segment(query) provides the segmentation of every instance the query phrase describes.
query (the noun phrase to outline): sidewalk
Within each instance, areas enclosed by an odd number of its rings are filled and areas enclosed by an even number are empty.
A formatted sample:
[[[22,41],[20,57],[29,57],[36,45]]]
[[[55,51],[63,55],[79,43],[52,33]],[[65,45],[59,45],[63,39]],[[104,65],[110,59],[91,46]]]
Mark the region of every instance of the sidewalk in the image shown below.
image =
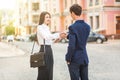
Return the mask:
[[[25,53],[25,52],[10,44],[4,43],[5,42],[0,42],[0,57],[10,57],[24,55]]]

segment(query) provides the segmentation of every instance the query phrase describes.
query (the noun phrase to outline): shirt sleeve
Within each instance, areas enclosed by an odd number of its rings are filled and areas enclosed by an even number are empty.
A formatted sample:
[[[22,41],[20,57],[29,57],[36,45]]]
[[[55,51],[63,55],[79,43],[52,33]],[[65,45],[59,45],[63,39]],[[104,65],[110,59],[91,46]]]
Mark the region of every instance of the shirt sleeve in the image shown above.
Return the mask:
[[[67,52],[66,56],[66,60],[67,62],[71,62],[72,58],[73,55],[75,51],[76,39],[75,34],[72,28],[69,28],[69,36],[68,34],[69,43]]]

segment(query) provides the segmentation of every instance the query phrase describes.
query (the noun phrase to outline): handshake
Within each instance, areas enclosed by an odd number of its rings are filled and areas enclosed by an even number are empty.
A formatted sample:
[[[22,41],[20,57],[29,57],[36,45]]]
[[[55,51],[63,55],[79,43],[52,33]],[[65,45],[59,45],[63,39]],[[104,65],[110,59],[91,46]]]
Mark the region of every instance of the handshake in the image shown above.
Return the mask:
[[[60,38],[63,39],[67,37],[67,33],[62,32],[61,34],[60,32]]]
[[[60,35],[60,37],[55,40],[54,43],[56,43],[60,41],[62,39],[66,38],[67,37],[67,33],[63,32],[61,32]]]

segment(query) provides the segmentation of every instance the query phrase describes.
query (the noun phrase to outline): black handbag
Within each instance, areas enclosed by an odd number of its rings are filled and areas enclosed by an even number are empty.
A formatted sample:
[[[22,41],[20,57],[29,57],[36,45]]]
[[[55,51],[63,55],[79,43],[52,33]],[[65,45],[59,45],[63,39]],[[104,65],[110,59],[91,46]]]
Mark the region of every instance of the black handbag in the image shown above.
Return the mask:
[[[34,67],[32,68],[38,67],[42,67],[46,66],[45,63],[45,38],[44,41],[44,51],[42,52],[37,52],[33,53],[34,46],[35,44],[35,40],[34,42],[31,53],[30,58],[30,67]]]

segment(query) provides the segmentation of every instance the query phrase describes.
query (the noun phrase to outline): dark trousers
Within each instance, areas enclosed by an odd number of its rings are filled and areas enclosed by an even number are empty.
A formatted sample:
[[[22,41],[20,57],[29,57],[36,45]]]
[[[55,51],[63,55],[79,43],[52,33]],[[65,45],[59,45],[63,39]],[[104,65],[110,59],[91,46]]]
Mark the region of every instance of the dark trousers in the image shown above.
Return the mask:
[[[45,60],[46,66],[44,67],[38,67],[38,75],[37,80],[53,80],[53,55],[52,50],[50,45],[45,45],[45,53],[46,51],[45,56]],[[44,50],[44,46],[42,45],[40,49],[40,51],[43,51]]]
[[[72,63],[68,65],[70,76],[71,80],[89,80],[88,77],[88,64],[83,64],[79,65],[75,63]]]

